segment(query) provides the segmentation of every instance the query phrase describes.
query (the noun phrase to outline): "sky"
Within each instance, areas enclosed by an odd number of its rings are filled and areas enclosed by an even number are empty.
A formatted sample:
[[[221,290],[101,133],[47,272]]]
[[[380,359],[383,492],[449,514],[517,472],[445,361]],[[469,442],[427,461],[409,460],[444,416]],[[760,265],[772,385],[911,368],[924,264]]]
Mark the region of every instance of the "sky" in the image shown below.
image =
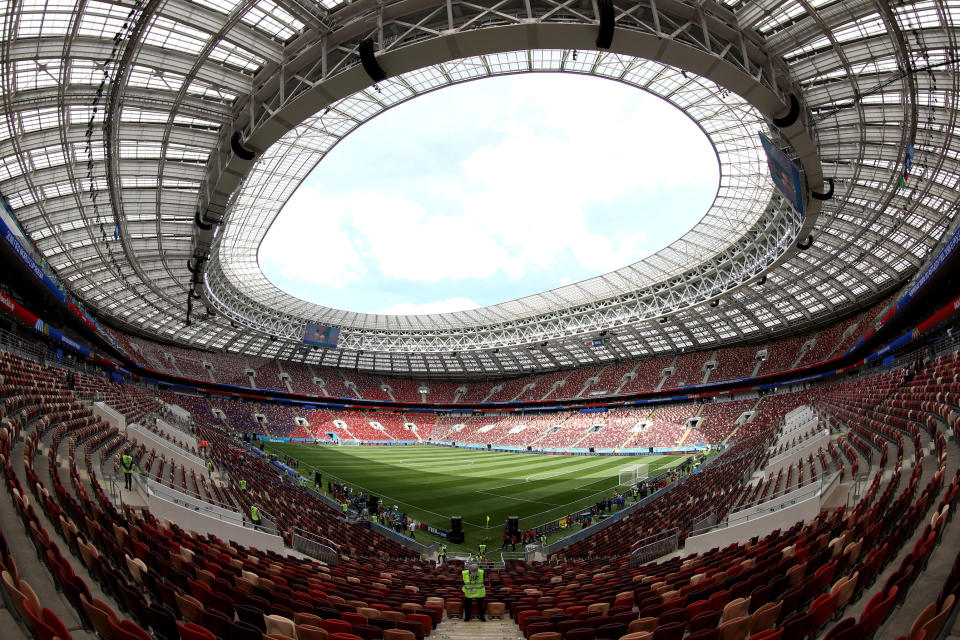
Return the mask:
[[[297,297],[330,307],[370,313],[415,314],[466,310],[529,295],[623,267],[663,248],[692,228],[706,212],[716,194],[719,172],[716,156],[706,136],[687,116],[661,99],[620,83],[590,76],[532,73],[473,81],[435,91],[392,108],[351,133],[327,155],[286,203],[258,250],[261,269],[274,284]]]

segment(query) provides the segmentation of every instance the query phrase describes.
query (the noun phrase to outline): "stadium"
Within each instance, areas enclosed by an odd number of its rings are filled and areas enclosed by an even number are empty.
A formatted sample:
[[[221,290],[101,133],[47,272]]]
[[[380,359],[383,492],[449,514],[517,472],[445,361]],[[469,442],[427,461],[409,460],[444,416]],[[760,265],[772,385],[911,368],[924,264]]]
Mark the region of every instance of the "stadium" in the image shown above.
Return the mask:
[[[603,640],[946,640],[960,637],[960,531],[951,523],[960,495],[960,285],[960,145],[958,129],[960,6],[955,1],[797,0],[89,0],[75,2],[5,2],[2,27],[0,362],[0,550],[2,638],[16,640]]]

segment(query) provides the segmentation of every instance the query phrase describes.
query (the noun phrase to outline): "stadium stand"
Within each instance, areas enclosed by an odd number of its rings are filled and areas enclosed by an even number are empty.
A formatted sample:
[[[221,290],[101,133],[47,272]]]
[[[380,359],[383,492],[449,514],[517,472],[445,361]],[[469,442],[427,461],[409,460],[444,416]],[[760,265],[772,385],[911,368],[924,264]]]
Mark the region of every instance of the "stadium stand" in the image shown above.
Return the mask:
[[[680,354],[675,360],[673,364],[675,369],[673,373],[667,377],[661,388],[671,388],[701,384],[705,376],[705,366],[711,353],[709,352],[699,352],[697,353],[688,353]]]
[[[489,589],[529,638],[546,631],[606,628],[618,638],[646,624],[663,633],[679,619],[690,632],[725,628],[738,619],[731,604],[746,597],[743,623],[788,632],[855,630],[859,638],[873,633],[885,620],[900,617],[901,593],[928,571],[933,554],[946,559],[937,568],[938,593],[901,623],[943,630],[959,588],[956,548],[940,544],[960,492],[955,443],[947,443],[940,429],[960,419],[960,385],[956,352],[925,365],[831,386],[817,406],[849,430],[833,462],[821,456],[805,458],[752,487],[743,488],[744,472],[785,447],[795,447],[810,435],[802,427],[784,431],[781,420],[789,409],[812,398],[804,393],[767,397],[759,410],[760,423],[781,426],[741,438],[703,471],[673,484],[672,477],[639,512],[563,549],[550,569],[530,575],[518,561],[506,565]],[[119,512],[102,486],[97,457],[116,473],[118,455],[130,450],[143,462],[148,454],[99,420],[65,388],[65,373],[0,352],[4,388],[0,451],[11,510],[35,535],[26,537],[47,561],[37,566],[11,556],[6,542],[2,556],[9,594],[44,593],[45,624],[91,625],[103,632],[155,633],[191,623],[216,635],[224,629],[243,632],[266,613],[363,633],[371,620],[418,621],[424,633],[456,608],[449,602],[457,589],[458,562],[427,572],[420,560],[396,561],[410,552],[394,542],[340,523],[334,511],[295,487],[272,480],[277,474],[263,459],[236,450],[220,431],[201,424],[197,434],[214,442],[216,467],[230,479],[223,486],[179,469],[158,475],[174,488],[245,509],[254,499],[275,515],[285,540],[305,525],[326,538],[343,554],[336,566],[255,551],[184,530],[127,507]],[[680,541],[689,536],[696,517],[709,508],[721,515],[736,504],[794,489],[854,460],[870,467],[871,483],[854,507],[828,508],[812,521],[708,553],[647,564],[639,574],[622,551],[622,539],[642,542],[654,533],[676,527]],[[903,447],[933,449],[908,474],[903,466]],[[331,578],[366,575],[360,567],[379,571],[378,580],[337,582],[336,596],[327,589]],[[37,602],[13,610],[35,629]],[[66,486],[56,461],[64,447],[72,461]],[[593,577],[591,589],[566,594],[578,575]],[[401,604],[421,601],[426,618],[413,617]],[[692,414],[695,407],[681,406],[666,412],[678,418]],[[372,617],[356,613],[373,602],[384,603]],[[388,584],[415,586],[391,599]],[[899,450],[894,458],[874,455],[891,443]],[[596,605],[593,617],[563,611]],[[15,449],[25,466],[19,474],[11,463]],[[619,412],[610,422],[633,421],[631,413]],[[4,521],[4,534],[22,535]],[[238,478],[247,480],[248,492],[239,492]],[[393,610],[406,612],[402,619],[384,615]],[[32,463],[48,457],[43,472]],[[179,394],[168,399],[190,404]],[[33,455],[42,446],[49,455]]]
[[[636,376],[620,388],[619,394],[622,395],[647,390],[656,389],[662,377],[663,370],[670,365],[673,360],[673,356],[664,356],[638,362],[632,373]]]
[[[294,393],[312,395],[319,395],[322,391],[321,387],[314,383],[314,374],[310,366],[302,363],[284,362],[283,364],[284,372],[289,375],[291,388]]]
[[[757,363],[755,357],[760,348],[756,344],[743,347],[733,347],[721,349],[716,352],[716,367],[711,370],[709,378],[710,382],[748,378],[752,376]]]
[[[960,323],[958,1],[721,0],[717,2],[357,2],[352,1],[7,2],[1,23],[4,110],[0,120],[0,634],[3,640],[761,640],[957,640],[960,636],[960,544],[954,516],[960,501]],[[395,106],[470,80],[563,72],[657,95],[694,121],[719,164],[712,206],[673,242],[626,265],[582,278],[568,265],[606,263],[595,233],[628,237],[621,197],[673,156],[685,161],[671,187],[687,188],[704,177],[678,133],[638,110],[638,121],[669,142],[638,149],[627,167],[611,143],[633,123],[611,110],[580,108],[570,95],[542,91],[555,117],[599,142],[599,152],[576,161],[525,163],[536,171],[466,172],[530,198],[465,197],[505,246],[449,257],[474,238],[420,232],[400,215],[390,245],[400,258],[439,258],[435,270],[411,262],[422,280],[453,278],[457,260],[478,260],[510,272],[539,271],[556,287],[468,310],[404,315],[336,309],[300,299],[270,282],[266,234],[312,169],[347,136]],[[343,241],[333,216],[321,215],[315,228],[298,224],[314,281],[349,289],[337,262],[368,239]],[[468,557],[480,557],[486,572],[487,623],[464,622],[462,572]],[[494,550],[500,533],[500,502],[529,504],[534,534]],[[381,505],[340,469],[365,465],[393,458]],[[430,478],[450,492],[444,505],[389,500],[402,469],[425,496]],[[475,501],[468,546],[450,537],[450,558],[438,552],[448,514]],[[410,146],[383,136],[368,154],[420,177],[430,163],[402,161]],[[301,451],[331,456],[325,483],[311,484]],[[635,211],[672,219],[677,195],[652,189],[658,200]],[[562,260],[521,247],[567,233]],[[571,486],[563,504],[542,501],[537,482]],[[434,117],[412,134],[453,140],[445,121]],[[371,163],[350,168],[365,186],[389,184]],[[582,209],[570,188],[601,214],[582,226],[563,214]],[[553,219],[528,225],[513,214],[541,205]],[[405,282],[380,302],[396,310],[407,304]],[[452,114],[474,138],[483,132],[466,110]],[[469,471],[429,461],[449,454],[470,462]],[[449,202],[471,194],[442,178]],[[490,285],[456,294],[485,300]],[[429,470],[407,462],[408,451],[423,455]],[[511,477],[492,493],[481,481]]]
[[[706,375],[704,365],[715,357],[716,367],[709,372],[708,382],[713,383],[775,373],[820,362],[843,353],[865,335],[880,314],[890,306],[890,297],[861,313],[821,330],[764,344],[722,348],[717,350],[618,362],[601,366],[590,366],[501,381],[486,380],[457,382],[432,380],[428,382],[402,378],[382,378],[358,372],[346,373],[335,369],[230,354],[198,352],[160,345],[141,338],[127,338],[136,353],[146,354],[147,363],[162,371],[207,382],[212,378],[202,363],[211,362],[213,381],[245,387],[251,386],[247,370],[256,372],[256,385],[264,389],[343,398],[383,401],[473,404],[483,402],[524,402],[619,395],[656,390],[661,384],[662,372],[673,364],[675,372],[663,380],[662,387],[668,389],[680,384],[700,384]],[[424,385],[431,391],[424,398],[419,391]],[[290,389],[280,377],[281,372],[289,377]],[[754,356],[765,353],[765,358],[755,361]],[[812,348],[803,349],[811,341]]]
[[[245,359],[254,373],[255,384],[257,388],[282,391],[288,391],[288,388],[280,376],[281,370],[277,360],[262,358],[248,357]]]

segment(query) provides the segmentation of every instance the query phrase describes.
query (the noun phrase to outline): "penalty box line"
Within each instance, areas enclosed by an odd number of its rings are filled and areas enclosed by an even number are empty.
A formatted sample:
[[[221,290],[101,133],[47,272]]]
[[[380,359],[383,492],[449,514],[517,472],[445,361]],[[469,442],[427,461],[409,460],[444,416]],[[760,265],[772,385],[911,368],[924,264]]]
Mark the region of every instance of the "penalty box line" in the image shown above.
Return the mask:
[[[448,520],[451,516],[435,512],[431,510],[423,508],[415,504],[404,501],[395,497],[388,496],[382,493],[378,494],[382,502],[392,502],[399,505],[404,505],[421,512],[430,514]],[[349,482],[331,473],[326,473],[329,477],[333,478],[342,483],[347,484],[368,492],[372,494],[376,493],[374,490],[354,482]],[[485,529],[485,527],[466,522],[462,522],[464,526],[470,526],[479,529]],[[315,471],[320,469],[309,463],[305,465]]]
[[[529,503],[550,505],[556,507],[564,506],[562,503],[554,503],[543,501],[527,499],[504,495],[485,490],[476,490],[475,493],[493,496],[503,499],[526,502]]]
[[[568,503],[559,505],[555,508],[546,510],[525,516],[525,518],[530,519],[550,513],[558,511],[559,507],[562,507],[570,505],[574,503],[586,502],[588,500],[600,495],[605,494],[615,487],[608,487],[577,499]],[[539,526],[556,518],[552,518],[533,526]],[[670,463],[666,463],[658,466],[656,469],[661,469]],[[601,479],[583,486],[589,486],[605,479]],[[589,489],[578,489],[576,490],[582,490],[589,491]],[[673,464],[679,464],[678,462]]]

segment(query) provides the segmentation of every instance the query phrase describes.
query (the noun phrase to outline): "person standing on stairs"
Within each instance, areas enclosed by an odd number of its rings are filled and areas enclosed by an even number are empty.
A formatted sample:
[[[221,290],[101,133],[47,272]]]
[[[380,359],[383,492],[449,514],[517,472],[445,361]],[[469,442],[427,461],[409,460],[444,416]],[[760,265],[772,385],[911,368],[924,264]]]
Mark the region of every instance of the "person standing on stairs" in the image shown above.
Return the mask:
[[[483,583],[484,575],[484,571],[478,568],[478,562],[472,561],[468,564],[468,568],[462,571],[463,585],[463,618],[465,622],[469,622],[472,615],[472,603],[477,602],[479,617],[481,622],[486,622],[484,601],[485,595],[485,587]]]
[[[125,489],[132,490],[133,459],[129,454],[123,454],[121,458],[121,467],[124,473]]]

